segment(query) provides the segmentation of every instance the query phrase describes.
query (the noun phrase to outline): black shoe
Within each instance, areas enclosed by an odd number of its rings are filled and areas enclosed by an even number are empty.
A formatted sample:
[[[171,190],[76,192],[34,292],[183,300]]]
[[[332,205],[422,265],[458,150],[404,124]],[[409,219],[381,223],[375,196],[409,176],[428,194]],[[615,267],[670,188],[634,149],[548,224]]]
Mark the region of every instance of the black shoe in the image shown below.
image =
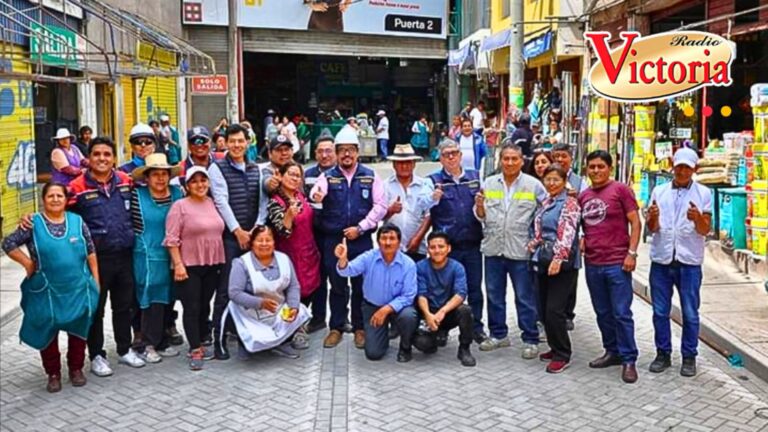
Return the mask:
[[[606,352],[600,357],[590,362],[589,365],[590,368],[600,369],[609,367],[622,365],[621,357],[615,354],[610,353]]]
[[[438,330],[437,334],[436,335],[437,346],[440,347],[444,347],[447,345],[448,333],[447,331],[443,330]]]
[[[408,350],[401,348],[398,353],[397,358],[397,362],[404,363],[411,361],[412,357],[412,352],[409,348]]]
[[[623,365],[622,372],[622,380],[626,383],[630,384],[635,383],[638,379],[638,374],[634,363],[628,363]]]
[[[694,356],[690,358],[683,358],[683,359],[680,371],[680,375],[686,377],[694,377],[697,373],[696,364],[696,360]]]
[[[210,334],[206,334],[201,341],[201,345],[204,346],[212,346],[213,342],[213,338],[212,337]]]
[[[473,340],[479,345],[480,344],[487,339],[488,339],[488,337],[485,333],[481,331],[482,332],[475,332],[473,336]]]
[[[214,338],[214,358],[217,360],[226,360],[230,359],[230,355],[227,346],[227,338],[226,336],[221,339]]]
[[[657,350],[657,355],[649,367],[649,371],[653,373],[660,373],[672,366],[671,365],[671,358],[670,354],[659,350]]]
[[[388,336],[390,340],[398,338],[400,336],[399,331],[396,324],[390,324],[389,330],[388,332]]]
[[[178,346],[183,344],[184,340],[182,336],[178,331],[174,325],[166,329],[166,334],[168,338],[168,343],[171,345]]]
[[[464,347],[460,345],[457,356],[463,366],[468,367],[472,367],[476,366],[476,362],[475,358],[471,354],[469,346]]]
[[[312,333],[322,330],[326,328],[326,324],[324,320],[316,320],[313,318],[309,323],[307,326],[307,332],[311,334]]]
[[[573,331],[575,327],[572,319],[567,319],[566,322],[566,330],[569,331]]]

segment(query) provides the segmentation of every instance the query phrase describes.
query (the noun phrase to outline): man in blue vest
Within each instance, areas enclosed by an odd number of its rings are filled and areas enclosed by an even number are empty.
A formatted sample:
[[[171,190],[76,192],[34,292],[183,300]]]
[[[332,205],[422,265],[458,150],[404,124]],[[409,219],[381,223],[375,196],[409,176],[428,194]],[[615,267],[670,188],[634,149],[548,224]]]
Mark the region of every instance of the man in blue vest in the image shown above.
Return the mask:
[[[310,192],[320,175],[336,166],[336,158],[333,135],[326,128],[317,139],[315,153],[316,165],[309,168],[304,172],[305,196],[310,197]],[[328,292],[327,286],[328,282],[328,276],[325,271],[325,267],[321,265],[321,276],[320,285],[313,295],[312,302],[312,318],[306,327],[309,334],[324,329],[326,325],[326,315]],[[313,203],[311,205],[314,211],[314,235],[319,251],[323,252],[322,232],[319,227],[322,216],[322,203]]]
[[[433,230],[445,232],[452,239],[452,250],[450,256],[464,266],[467,278],[468,294],[468,301],[474,317],[474,339],[479,345],[487,338],[482,321],[484,300],[482,290],[483,265],[480,247],[483,236],[481,223],[475,218],[473,211],[475,195],[482,189],[478,171],[462,168],[462,153],[457,142],[447,139],[438,148],[442,170],[430,175],[432,189],[432,206],[430,212]],[[439,338],[439,345],[443,345],[445,340],[442,334]]]
[[[566,143],[561,143],[553,146],[552,153],[554,161],[559,164],[567,172],[567,176],[568,183],[566,187],[571,195],[577,197],[580,193],[589,188],[587,180],[574,172],[572,168],[573,157],[571,151],[571,146]],[[575,308],[577,296],[578,276],[574,280],[574,287],[572,291],[572,295],[568,301],[568,310],[567,315],[566,328],[570,331],[574,329]],[[581,269],[581,257],[576,257],[576,270]]]
[[[349,298],[348,278],[340,276],[336,271],[335,247],[345,238],[347,239],[349,260],[352,260],[364,252],[373,248],[371,233],[387,213],[387,205],[383,182],[373,170],[358,163],[359,140],[355,128],[344,126],[336,136],[335,147],[338,164],[319,176],[310,196],[315,203],[322,202],[323,210],[319,225],[323,240],[322,253],[325,270],[331,282],[330,302],[331,318],[329,323],[330,331],[324,342],[325,348],[332,348],[340,343],[347,314],[347,305]],[[363,328],[362,308],[362,276],[352,277],[352,297],[351,312],[355,346],[361,350],[365,344],[365,332]]]
[[[245,253],[249,248],[250,232],[256,224],[259,213],[259,206],[261,190],[260,171],[257,164],[247,161],[245,154],[248,143],[248,134],[246,129],[237,123],[227,127],[226,136],[228,151],[226,157],[211,164],[208,170],[211,188],[215,204],[227,228],[224,233],[225,263],[215,297],[213,314],[214,330],[214,351],[217,359],[226,361],[230,357],[226,345],[226,338],[222,329],[221,317],[229,300],[228,293],[229,273],[233,259]]]

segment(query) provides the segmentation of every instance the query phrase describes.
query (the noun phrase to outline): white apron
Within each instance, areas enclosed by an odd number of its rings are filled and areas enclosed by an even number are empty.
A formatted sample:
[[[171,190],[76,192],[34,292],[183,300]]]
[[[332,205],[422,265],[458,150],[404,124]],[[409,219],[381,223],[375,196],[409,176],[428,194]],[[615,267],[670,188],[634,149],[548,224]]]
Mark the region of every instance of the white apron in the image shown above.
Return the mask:
[[[307,321],[311,318],[311,313],[303,304],[299,304],[297,316],[293,322],[286,322],[281,317],[282,310],[290,307],[285,303],[283,293],[290,283],[290,274],[291,268],[288,256],[279,252],[275,252],[275,259],[277,263],[280,275],[277,280],[271,281],[267,280],[260,271],[256,271],[249,252],[242,257],[255,295],[266,296],[282,300],[275,314],[262,309],[247,309],[231,301],[222,317],[222,331],[224,331],[227,315],[231,316],[244,347],[250,352],[256,352],[271,349],[281,344],[290,337]]]

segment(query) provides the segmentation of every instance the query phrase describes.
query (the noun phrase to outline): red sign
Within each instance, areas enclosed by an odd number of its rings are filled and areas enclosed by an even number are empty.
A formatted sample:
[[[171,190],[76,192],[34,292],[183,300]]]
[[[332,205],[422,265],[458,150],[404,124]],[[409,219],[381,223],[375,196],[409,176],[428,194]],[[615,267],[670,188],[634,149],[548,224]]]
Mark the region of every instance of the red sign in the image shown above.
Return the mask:
[[[200,76],[191,78],[191,93],[198,95],[226,95],[228,91],[228,80],[226,75],[214,75],[212,76]]]

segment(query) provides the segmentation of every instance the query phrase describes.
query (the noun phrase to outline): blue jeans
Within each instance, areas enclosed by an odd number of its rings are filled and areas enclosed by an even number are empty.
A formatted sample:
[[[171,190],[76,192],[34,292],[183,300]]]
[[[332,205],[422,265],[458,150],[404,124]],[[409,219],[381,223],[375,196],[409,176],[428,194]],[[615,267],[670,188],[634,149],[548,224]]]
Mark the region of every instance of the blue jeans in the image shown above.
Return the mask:
[[[389,140],[387,139],[377,139],[377,143],[382,157],[387,157],[388,151],[388,144]]]
[[[539,344],[539,336],[537,324],[538,316],[538,297],[527,260],[513,260],[501,257],[486,257],[486,273],[485,277],[488,300],[488,317],[490,336],[499,339],[507,337],[508,333],[508,327],[506,323],[506,307],[507,275],[511,280],[515,295],[515,306],[517,314],[518,326],[522,333],[522,339],[524,343],[533,344]]]
[[[698,339],[700,323],[698,309],[700,305],[700,288],[702,280],[702,271],[701,266],[678,264],[665,265],[652,263],[649,277],[653,308],[653,322],[655,333],[655,344],[657,349],[668,353],[672,353],[670,321],[669,317],[672,303],[673,287],[677,287],[680,300],[683,319],[681,346],[681,350],[683,358],[695,358],[697,354]]]
[[[459,262],[464,268],[466,273],[468,294],[468,303],[471,307],[474,319],[474,333],[483,333],[483,324],[482,320],[484,301],[482,290],[483,270],[483,259],[479,247],[468,249],[453,249],[449,256]]]
[[[597,323],[601,332],[603,346],[607,353],[621,356],[624,363],[634,363],[638,356],[638,352],[634,336],[634,325],[631,307],[633,296],[631,273],[622,270],[622,264],[608,265],[587,265],[585,275],[593,307],[597,317]]]

